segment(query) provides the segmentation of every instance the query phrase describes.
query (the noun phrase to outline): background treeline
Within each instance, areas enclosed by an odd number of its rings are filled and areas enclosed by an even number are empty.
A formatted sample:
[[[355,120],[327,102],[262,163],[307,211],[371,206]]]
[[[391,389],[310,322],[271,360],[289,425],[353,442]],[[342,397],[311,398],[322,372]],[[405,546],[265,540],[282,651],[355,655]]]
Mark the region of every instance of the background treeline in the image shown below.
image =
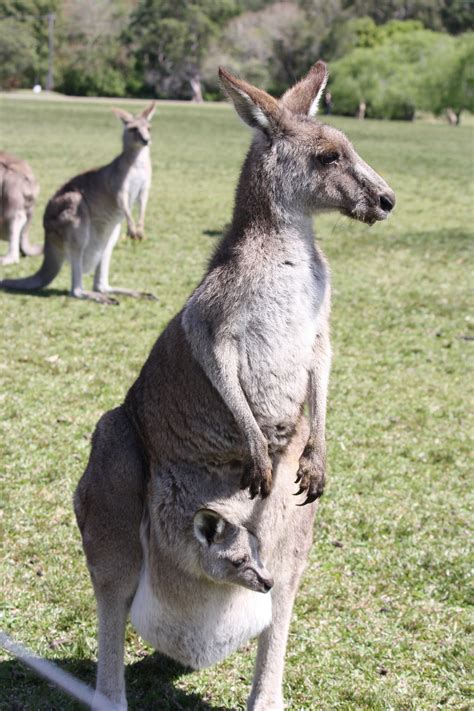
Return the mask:
[[[354,115],[363,103],[367,117],[412,119],[417,109],[439,113],[448,109],[459,119],[462,110],[474,110],[474,15],[470,0],[307,0],[272,3],[264,0],[0,0],[0,86],[5,89],[45,84],[48,62],[48,15],[54,12],[54,88],[66,94],[171,98],[221,99],[215,71],[219,63],[273,93],[280,94],[320,56],[331,63],[330,89],[334,113]]]

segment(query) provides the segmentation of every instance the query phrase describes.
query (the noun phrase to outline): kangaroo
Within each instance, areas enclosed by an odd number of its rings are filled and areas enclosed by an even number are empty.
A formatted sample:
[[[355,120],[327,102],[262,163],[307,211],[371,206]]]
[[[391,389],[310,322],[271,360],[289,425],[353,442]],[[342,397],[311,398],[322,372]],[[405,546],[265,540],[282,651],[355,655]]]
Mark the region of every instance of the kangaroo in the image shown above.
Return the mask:
[[[43,263],[37,273],[29,277],[18,279],[6,279],[0,282],[0,287],[17,290],[38,290],[50,284],[59,272],[66,257],[71,261],[72,277],[71,295],[78,298],[89,299],[105,304],[118,303],[108,294],[122,294],[137,297],[155,298],[149,293],[109,286],[109,269],[112,252],[120,236],[120,226],[124,216],[127,222],[128,234],[136,239],[143,239],[144,218],[151,180],[150,141],[150,123],[156,107],[155,101],[136,117],[120,109],[112,109],[124,125],[122,153],[106,166],[88,171],[73,178],[60,188],[48,202],[43,218],[45,238]],[[94,271],[93,291],[83,289],[83,274]],[[137,200],[139,204],[139,219],[136,226],[132,216],[132,207]]]
[[[239,116],[255,131],[239,181],[231,226],[222,239],[199,286],[161,334],[121,406],[103,416],[94,433],[90,461],[75,494],[75,508],[97,601],[99,625],[98,691],[126,707],[123,668],[124,628],[130,605],[141,591],[134,610],[157,621],[144,630],[155,644],[171,635],[165,619],[181,580],[189,598],[202,606],[209,595],[186,581],[187,576],[197,578],[196,555],[182,554],[181,529],[192,529],[189,512],[208,507],[234,523],[250,527],[260,543],[262,558],[276,581],[271,592],[271,622],[262,614],[256,669],[247,708],[256,711],[283,710],[282,681],[285,648],[294,597],[311,542],[311,532],[317,498],[322,494],[325,480],[325,411],[330,362],[329,323],[330,292],[328,266],[313,237],[311,213],[331,209],[370,224],[386,218],[395,204],[395,195],[383,179],[360,158],[346,137],[336,129],[312,120],[327,80],[326,64],[319,62],[279,100],[221,69],[219,77]],[[226,653],[259,629],[246,627],[237,614],[228,613],[224,627],[235,631],[226,645],[218,641],[221,618],[215,615],[213,637]],[[139,533],[144,510],[149,511],[150,529],[161,555],[153,557],[153,545],[143,546]],[[228,610],[237,585],[218,586],[214,580],[212,591],[227,589],[228,603],[216,602],[216,609]],[[188,619],[188,604],[181,618],[170,612],[171,627]],[[202,638],[192,625],[191,641]],[[302,410],[308,404],[308,424]],[[220,508],[227,501],[227,514]]]
[[[42,245],[30,245],[28,233],[33,214],[34,206],[39,194],[39,185],[28,163],[11,154],[0,151],[0,237],[9,241],[8,253],[0,259],[0,264],[7,265],[18,263],[20,258],[20,251],[26,256],[35,256],[42,253]]]

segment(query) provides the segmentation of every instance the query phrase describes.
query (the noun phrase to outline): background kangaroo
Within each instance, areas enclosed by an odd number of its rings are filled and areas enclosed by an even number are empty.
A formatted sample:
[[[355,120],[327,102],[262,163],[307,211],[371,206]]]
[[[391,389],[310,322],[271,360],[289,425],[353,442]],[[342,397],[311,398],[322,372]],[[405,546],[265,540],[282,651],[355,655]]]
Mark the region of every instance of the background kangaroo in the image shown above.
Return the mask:
[[[396,200],[390,188],[358,155],[342,132],[311,120],[328,77],[325,64],[319,61],[304,78],[279,100],[220,69],[221,81],[240,117],[256,131],[238,185],[232,223],[213,256],[206,274],[186,305],[161,334],[123,405],[102,417],[94,435],[90,461],[76,491],[75,508],[97,600],[99,623],[98,690],[125,706],[123,651],[125,621],[133,598],[143,586],[143,552],[139,531],[144,508],[149,512],[151,534],[161,548],[174,531],[186,526],[188,499],[201,491],[228,502],[234,516],[236,503],[247,502],[240,512],[240,526],[249,521],[261,545],[262,558],[274,578],[271,623],[260,632],[256,671],[247,707],[255,711],[281,711],[284,653],[294,597],[310,544],[315,499],[323,492],[325,473],[325,410],[330,361],[329,326],[329,279],[326,261],[314,241],[310,214],[331,208],[370,224],[387,217]],[[164,566],[159,566],[145,545],[146,563],[164,587],[180,570],[179,581],[197,572],[180,558],[181,543],[176,541]],[[150,582],[144,605],[157,620],[156,595]],[[310,506],[298,508],[290,497],[296,475],[300,494]],[[260,492],[263,498],[248,499],[239,487],[249,487],[252,498]],[[302,415],[305,403],[309,404],[308,428]]]
[[[42,246],[29,244],[28,232],[32,217],[35,203],[39,194],[39,185],[28,163],[11,154],[0,151],[0,237],[9,241],[8,253],[0,259],[1,265],[7,265],[19,262],[20,256],[20,251],[26,256],[35,256],[42,253]]]
[[[101,168],[88,171],[73,178],[60,188],[47,204],[43,219],[45,235],[44,260],[38,272],[30,277],[0,281],[0,287],[21,290],[36,290],[47,286],[58,275],[65,258],[70,259],[72,272],[71,295],[108,304],[118,303],[107,294],[115,293],[136,296],[153,296],[143,292],[122,288],[110,287],[109,282],[109,269],[112,252],[120,236],[120,225],[125,216],[128,234],[137,239],[143,238],[144,218],[151,180],[150,141],[150,122],[155,110],[154,102],[137,117],[119,109],[113,109],[124,125],[122,153],[109,164]],[[94,271],[93,292],[83,289],[83,274]],[[132,216],[132,207],[137,200],[139,204],[139,219],[136,226]]]

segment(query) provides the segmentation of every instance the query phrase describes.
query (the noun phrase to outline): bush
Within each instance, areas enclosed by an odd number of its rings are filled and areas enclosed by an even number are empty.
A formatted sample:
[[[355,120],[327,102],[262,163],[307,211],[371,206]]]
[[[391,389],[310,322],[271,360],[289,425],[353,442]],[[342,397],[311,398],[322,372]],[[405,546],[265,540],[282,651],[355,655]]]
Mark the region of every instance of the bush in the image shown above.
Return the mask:
[[[58,90],[66,94],[81,96],[115,96],[120,97],[126,95],[126,83],[122,75],[116,70],[109,68],[104,68],[97,74],[86,71],[78,67],[68,67],[64,70],[62,80],[58,86]]]
[[[384,41],[378,46],[370,48],[357,48],[333,64],[331,87],[335,112],[354,116],[360,101],[366,102],[366,117],[409,120],[413,119],[417,108],[435,111],[438,104],[439,93],[430,88],[434,82],[429,78],[437,72],[448,73],[443,57],[450,57],[455,43],[461,41],[444,34],[420,29],[418,23],[404,23],[392,22],[379,29],[384,34]]]

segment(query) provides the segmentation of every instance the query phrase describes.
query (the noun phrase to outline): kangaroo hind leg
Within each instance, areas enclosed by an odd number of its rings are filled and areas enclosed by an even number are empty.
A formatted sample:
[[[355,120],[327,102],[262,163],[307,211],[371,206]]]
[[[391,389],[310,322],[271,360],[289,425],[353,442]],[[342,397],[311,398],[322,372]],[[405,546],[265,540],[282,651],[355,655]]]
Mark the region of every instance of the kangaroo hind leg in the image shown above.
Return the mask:
[[[124,670],[124,643],[126,619],[139,581],[142,562],[142,552],[140,540],[140,526],[143,510],[146,483],[146,468],[137,436],[123,408],[119,407],[105,414],[99,422],[94,433],[89,463],[79,483],[74,496],[74,506],[97,602],[98,628],[98,657],[97,690],[122,708],[126,709]]]
[[[20,258],[20,239],[22,231],[27,222],[27,216],[22,210],[10,217],[7,223],[7,227],[8,241],[9,245],[7,254],[0,259],[0,263],[5,266],[8,265],[18,263]]]
[[[120,223],[113,230],[105,248],[100,261],[96,269],[94,277],[94,290],[105,295],[108,294],[115,294],[129,296],[137,298],[144,298],[152,300],[157,300],[153,294],[131,289],[116,287],[111,287],[109,283],[109,277],[110,263],[113,249],[117,243],[120,236]]]

